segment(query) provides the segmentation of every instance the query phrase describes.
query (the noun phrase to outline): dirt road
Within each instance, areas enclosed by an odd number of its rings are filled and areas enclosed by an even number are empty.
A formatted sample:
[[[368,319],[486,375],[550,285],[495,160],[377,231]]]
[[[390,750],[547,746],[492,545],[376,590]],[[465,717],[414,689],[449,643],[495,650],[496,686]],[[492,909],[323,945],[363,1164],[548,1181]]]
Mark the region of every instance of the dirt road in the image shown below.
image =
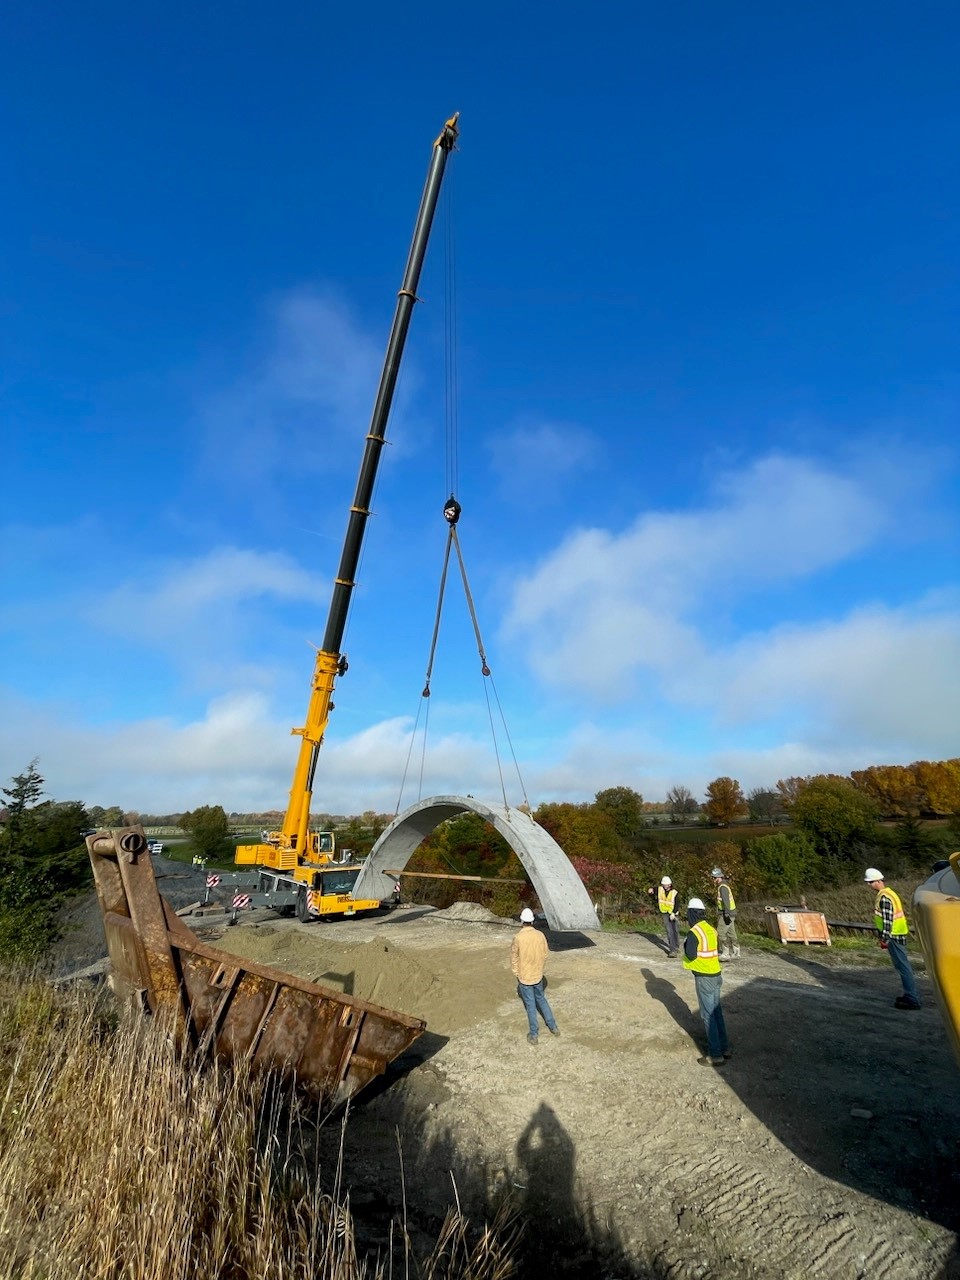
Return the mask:
[[[692,981],[653,934],[549,935],[548,992],[563,1035],[532,1048],[507,961],[514,926],[466,904],[445,913],[403,908],[386,918],[304,926],[292,921],[253,922],[224,930],[216,945],[426,1019],[430,1030],[387,1082],[355,1107],[345,1133],[345,1167],[357,1210],[375,1212],[400,1203],[399,1134],[408,1204],[442,1215],[455,1182],[462,1201],[477,1212],[509,1190],[528,1219],[527,1256],[561,1275],[696,1277],[869,1277],[873,1280],[960,1276],[956,1231],[960,1217],[960,1072],[950,1053],[928,981],[921,979],[926,1005],[918,1014],[892,1008],[899,989],[893,969],[844,966],[826,948],[785,948],[779,953],[749,951],[725,969],[723,1003],[735,1056],[722,1070],[697,1065],[702,1041]]]

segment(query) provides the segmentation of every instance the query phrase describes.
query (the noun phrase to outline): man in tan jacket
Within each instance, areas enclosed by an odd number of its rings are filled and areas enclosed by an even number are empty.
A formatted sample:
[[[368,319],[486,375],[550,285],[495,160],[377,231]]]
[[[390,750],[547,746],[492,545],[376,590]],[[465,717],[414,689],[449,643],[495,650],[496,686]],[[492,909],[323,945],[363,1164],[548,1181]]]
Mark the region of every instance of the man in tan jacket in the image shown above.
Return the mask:
[[[524,908],[520,914],[521,927],[512,944],[511,959],[511,969],[517,980],[517,990],[527,1012],[529,1026],[528,1043],[537,1047],[539,1026],[537,1012],[541,1014],[550,1033],[555,1036],[560,1036],[553,1013],[544,993],[544,970],[548,947],[545,936],[534,927],[534,916],[531,908]]]

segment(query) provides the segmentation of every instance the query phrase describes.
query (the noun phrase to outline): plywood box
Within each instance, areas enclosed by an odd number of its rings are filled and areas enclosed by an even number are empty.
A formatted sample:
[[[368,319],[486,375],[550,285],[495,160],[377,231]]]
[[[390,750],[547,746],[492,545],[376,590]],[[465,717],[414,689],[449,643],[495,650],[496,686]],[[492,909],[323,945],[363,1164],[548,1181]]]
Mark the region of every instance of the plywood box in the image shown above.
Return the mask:
[[[778,911],[770,913],[768,927],[771,936],[778,939],[782,943],[801,942],[808,946],[810,942],[832,945],[826,918],[822,913],[811,911]]]

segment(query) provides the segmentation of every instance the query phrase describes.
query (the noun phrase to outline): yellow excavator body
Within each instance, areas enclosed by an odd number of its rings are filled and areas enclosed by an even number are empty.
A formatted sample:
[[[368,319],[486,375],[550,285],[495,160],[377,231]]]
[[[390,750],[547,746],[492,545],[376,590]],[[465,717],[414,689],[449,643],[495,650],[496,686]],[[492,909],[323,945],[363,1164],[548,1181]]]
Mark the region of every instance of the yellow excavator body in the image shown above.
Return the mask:
[[[913,899],[912,919],[920,939],[928,972],[933,982],[936,994],[958,1063],[960,1063],[960,851],[951,854],[948,865],[937,870],[916,889]]]

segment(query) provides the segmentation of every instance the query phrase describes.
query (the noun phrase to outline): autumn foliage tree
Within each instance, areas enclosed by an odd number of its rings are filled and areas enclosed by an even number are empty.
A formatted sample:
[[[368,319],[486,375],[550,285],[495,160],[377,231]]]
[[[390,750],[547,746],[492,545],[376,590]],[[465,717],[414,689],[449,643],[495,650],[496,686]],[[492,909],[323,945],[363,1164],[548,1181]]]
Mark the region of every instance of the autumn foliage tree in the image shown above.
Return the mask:
[[[748,813],[748,807],[739,782],[734,779],[724,776],[716,779],[709,784],[706,790],[707,799],[704,807],[709,820],[718,825],[727,825]]]
[[[836,861],[852,860],[874,836],[877,813],[876,803],[846,778],[834,775],[825,775],[809,779],[793,804],[792,815],[796,828],[810,837],[820,854]]]
[[[879,814],[890,817],[903,817],[920,814],[922,804],[922,796],[915,769],[911,766],[888,765],[884,766],[872,766],[867,769],[853,771],[850,776],[852,782],[860,791],[874,802]]]
[[[571,861],[579,877],[593,900],[612,898],[621,903],[636,897],[637,893],[634,875],[627,866],[580,857],[573,857]]]
[[[608,815],[618,835],[629,845],[635,846],[641,838],[645,826],[643,797],[635,790],[626,786],[616,786],[597,792],[595,798],[595,806],[600,813]]]
[[[611,814],[590,804],[548,803],[540,806],[534,815],[535,819],[553,838],[570,858],[581,857],[611,862],[623,861],[628,855],[623,843],[619,837]]]
[[[919,761],[909,765],[876,765],[852,772],[851,779],[856,786],[876,803],[879,813],[885,817],[901,818],[925,813],[938,816],[946,816],[960,811],[960,759],[956,758],[938,762]]]
[[[918,761],[913,766],[927,811],[939,816],[960,814],[960,758],[954,758],[938,762]]]
[[[776,787],[784,812],[791,813],[793,806],[809,779],[797,776],[792,776],[787,778],[778,780]]]

